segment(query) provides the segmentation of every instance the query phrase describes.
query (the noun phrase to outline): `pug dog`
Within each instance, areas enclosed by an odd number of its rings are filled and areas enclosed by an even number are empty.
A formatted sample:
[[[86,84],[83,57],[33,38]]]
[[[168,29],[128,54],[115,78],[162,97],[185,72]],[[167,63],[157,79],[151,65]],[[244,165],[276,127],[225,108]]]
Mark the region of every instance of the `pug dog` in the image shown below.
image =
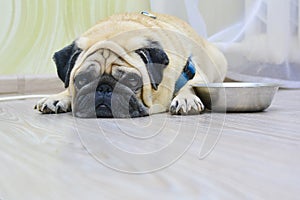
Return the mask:
[[[214,46],[201,37],[185,22],[172,16],[157,13],[153,14],[143,12],[141,13],[130,13],[114,15],[100,22],[79,37],[69,45],[54,54],[53,58],[56,65],[59,78],[63,81],[66,89],[61,93],[42,99],[36,104],[35,108],[44,114],[72,112],[75,117],[88,118],[94,117],[101,118],[129,118],[146,116],[157,113],[168,112],[179,115],[200,114],[204,109],[204,105],[194,91],[192,85],[198,83],[223,82],[227,68],[227,63],[223,54]]]

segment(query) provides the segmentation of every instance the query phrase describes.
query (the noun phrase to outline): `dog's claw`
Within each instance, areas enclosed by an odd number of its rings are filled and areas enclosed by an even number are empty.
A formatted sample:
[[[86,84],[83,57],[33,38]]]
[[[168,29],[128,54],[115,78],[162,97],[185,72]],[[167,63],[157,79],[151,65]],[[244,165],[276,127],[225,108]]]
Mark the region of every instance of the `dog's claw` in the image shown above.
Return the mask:
[[[55,109],[55,114],[58,114],[62,112],[60,111],[62,111],[60,106],[56,106]]]
[[[47,105],[45,104],[43,104],[40,110],[44,113],[46,111]]]
[[[173,101],[171,104],[170,108],[170,112],[173,116],[174,115],[177,113],[178,101]]]
[[[58,103],[55,108],[55,113],[58,114],[63,113],[71,111],[70,110],[60,103]]]
[[[195,95],[189,95],[187,96],[178,96],[174,98],[170,106],[170,113],[173,115],[184,115],[195,114],[199,114],[205,109],[203,104],[199,98]]]
[[[55,113],[57,114],[61,113],[70,112],[71,110],[71,100],[69,96],[66,96],[54,95],[47,98],[42,99],[33,107],[42,113],[45,114],[51,114]]]

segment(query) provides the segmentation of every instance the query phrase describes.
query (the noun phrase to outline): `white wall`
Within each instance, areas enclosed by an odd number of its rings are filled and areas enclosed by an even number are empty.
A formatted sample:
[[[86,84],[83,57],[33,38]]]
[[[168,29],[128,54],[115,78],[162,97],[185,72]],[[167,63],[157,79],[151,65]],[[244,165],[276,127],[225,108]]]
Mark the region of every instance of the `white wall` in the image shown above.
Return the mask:
[[[199,9],[206,23],[208,36],[220,31],[229,26],[237,22],[244,17],[244,1],[242,0],[199,0]]]
[[[199,10],[206,23],[208,36],[209,36],[237,22],[244,17],[244,0],[198,0],[199,4]],[[156,12],[160,12],[174,15],[182,19],[187,21],[188,18],[186,8],[185,1],[189,2],[194,0],[151,0],[151,6],[152,10]]]
[[[155,12],[168,14],[176,16],[186,21],[187,21],[188,18],[187,17],[185,4],[184,0],[150,0],[151,4],[151,10]]]
[[[149,0],[87,0],[83,1],[67,0],[0,0],[0,11],[1,15],[0,20],[0,75],[25,74],[55,74],[56,70],[52,58],[53,53],[71,42],[82,33],[101,19],[115,13],[126,12],[139,12],[142,10],[149,10]]]

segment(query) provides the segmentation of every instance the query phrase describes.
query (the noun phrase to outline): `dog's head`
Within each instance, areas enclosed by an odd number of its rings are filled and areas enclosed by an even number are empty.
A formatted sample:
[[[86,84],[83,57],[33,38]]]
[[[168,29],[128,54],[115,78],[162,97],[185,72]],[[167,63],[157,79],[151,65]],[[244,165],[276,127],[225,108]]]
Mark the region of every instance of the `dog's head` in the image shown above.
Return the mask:
[[[100,41],[88,46],[82,44],[86,38],[81,38],[54,54],[54,60],[56,64],[59,78],[64,82],[66,88],[68,88],[72,97],[72,106],[73,114],[78,117],[116,117],[118,118],[148,116],[151,103],[152,92],[158,89],[158,87],[162,80],[164,70],[169,63],[168,56],[159,42],[155,41],[147,41],[141,46],[128,50],[118,43],[114,41]]]

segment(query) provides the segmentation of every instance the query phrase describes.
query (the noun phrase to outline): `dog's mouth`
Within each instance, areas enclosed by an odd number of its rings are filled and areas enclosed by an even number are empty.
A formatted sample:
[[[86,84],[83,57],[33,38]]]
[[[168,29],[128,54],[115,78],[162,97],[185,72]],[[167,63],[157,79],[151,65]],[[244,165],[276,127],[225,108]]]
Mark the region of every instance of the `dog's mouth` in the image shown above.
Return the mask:
[[[131,99],[128,105],[121,104],[121,101],[107,103],[103,103],[95,102],[96,103],[95,108],[95,110],[97,118],[131,118],[147,116],[148,114],[144,108],[138,104],[133,103],[134,101],[135,100]],[[118,104],[118,106],[111,107],[115,104]]]
[[[105,117],[112,118],[113,116],[113,115],[112,111],[111,106],[109,106],[105,104],[101,104],[97,105],[97,102],[95,108],[95,109],[97,117]]]
[[[135,94],[131,89],[124,85],[116,81],[114,78],[109,75],[104,75],[98,80],[88,86],[82,88],[77,94],[73,101],[73,113],[76,117],[85,118],[132,118],[139,117],[148,116],[149,114],[148,108],[137,98]]]

